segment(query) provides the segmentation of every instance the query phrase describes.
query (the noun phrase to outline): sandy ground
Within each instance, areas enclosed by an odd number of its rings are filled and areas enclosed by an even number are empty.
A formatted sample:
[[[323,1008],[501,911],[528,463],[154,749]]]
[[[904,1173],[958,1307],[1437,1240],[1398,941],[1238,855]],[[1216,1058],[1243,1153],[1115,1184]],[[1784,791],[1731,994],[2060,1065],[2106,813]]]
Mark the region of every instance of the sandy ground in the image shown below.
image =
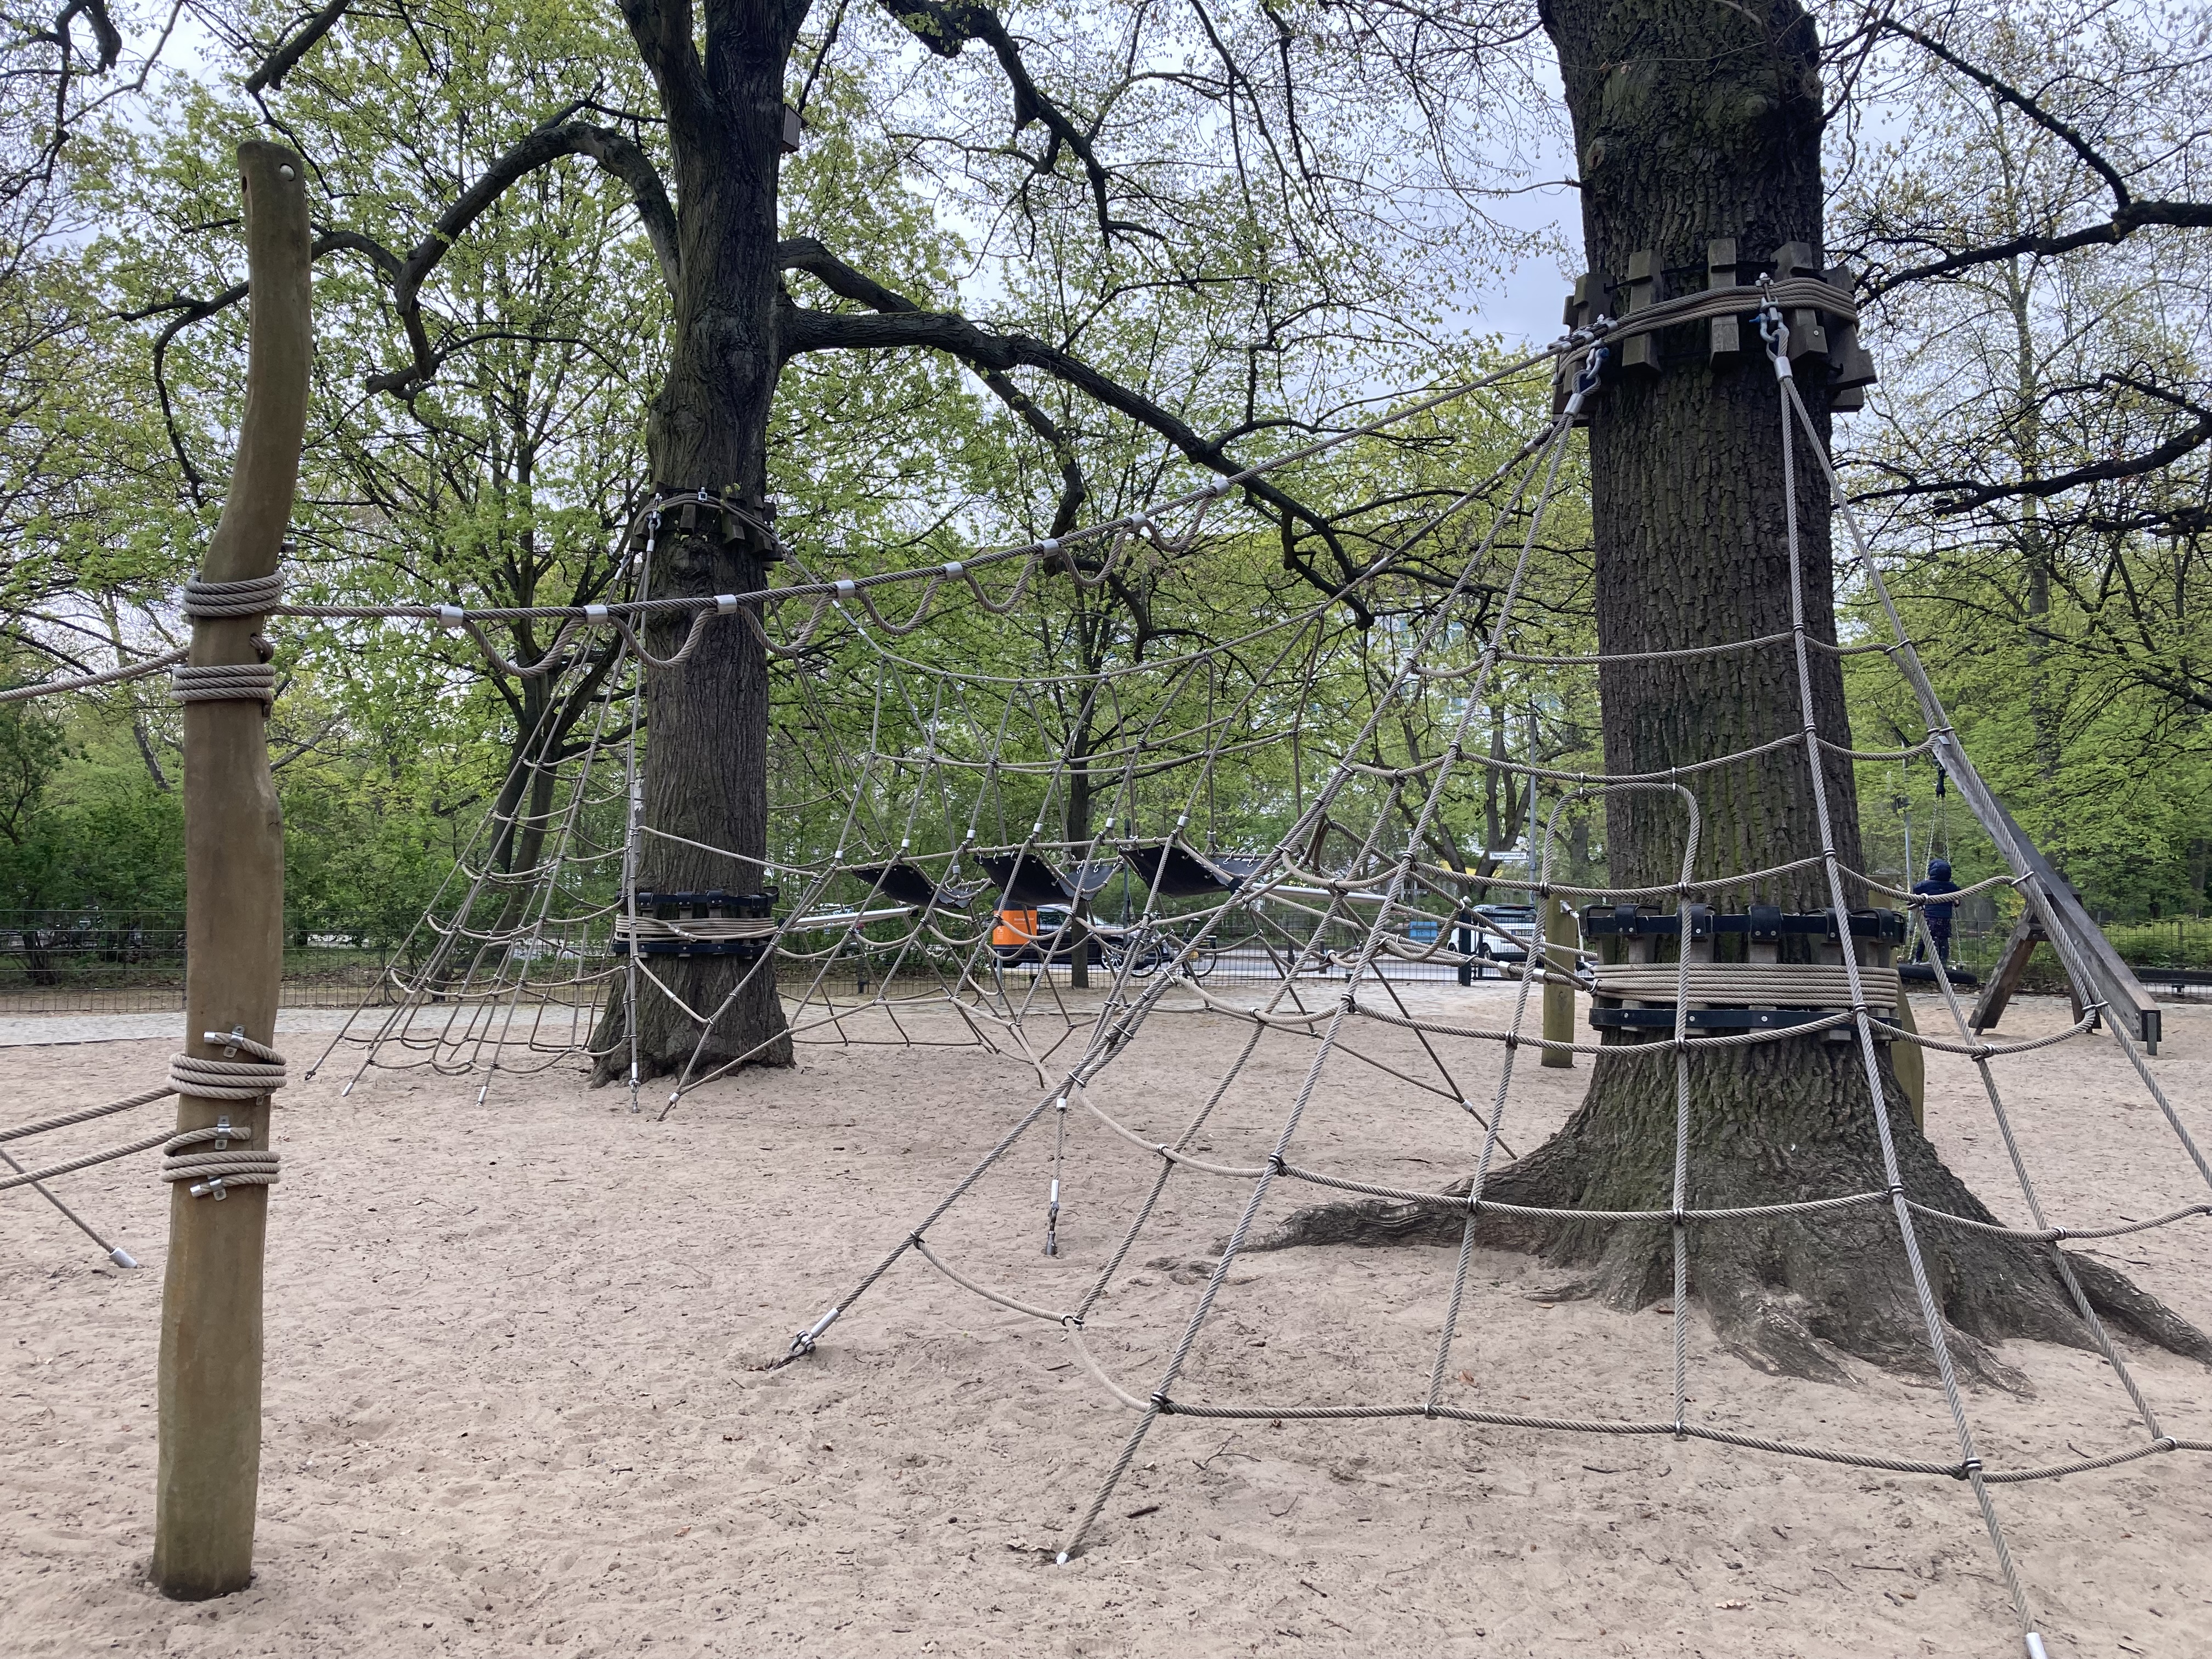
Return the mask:
[[[1049,1553],[1113,1457],[1132,1419],[1084,1376],[1052,1328],[980,1301],[908,1255],[799,1364],[761,1369],[906,1232],[1037,1094],[1030,1067],[973,1047],[809,1048],[795,1073],[718,1082],[657,1124],[564,1073],[500,1083],[479,1108],[473,1082],[416,1073],[377,1076],[343,1099],[329,1077],[283,1096],[269,1260],[265,1428],[257,1581],[245,1594],[192,1607],[149,1589],[155,1351],[165,1199],[145,1159],[69,1177],[64,1192],[148,1262],[137,1273],[112,1269],[33,1194],[0,1194],[0,1651],[28,1655],[817,1654],[2010,1655],[2021,1650],[1967,1488],[1704,1445],[1429,1424],[1161,1423],[1083,1556],[1059,1568]],[[2185,1454],[1998,1492],[1999,1509],[2053,1655],[2212,1652],[2212,1462]],[[1418,1400],[1427,1378],[1451,1263],[1449,1251],[1292,1252],[1240,1261],[1177,1395],[1221,1402]],[[1517,1255],[1477,1258],[1446,1399],[1532,1414],[1664,1417],[1669,1320],[1527,1299],[1560,1275]],[[2100,1041],[2010,1061],[2006,1092],[2052,1213],[2072,1223],[2145,1216],[2205,1194],[2155,1112]],[[928,1237],[951,1264],[1021,1300],[1065,1307],[1099,1270],[1154,1163],[1072,1113],[1060,1257],[1041,1254],[1051,1140],[1026,1141]],[[1693,1322],[1692,1411],[1747,1431],[1943,1461],[1956,1455],[1938,1392],[1862,1368],[1852,1389],[1770,1380],[1718,1350]],[[1180,1176],[1089,1328],[1101,1361],[1142,1395],[1247,1188]],[[1468,1162],[1475,1126],[1448,1102],[1353,1062],[1323,1077],[1299,1145],[1310,1162],[1409,1186],[1439,1183]],[[2011,1344],[2033,1396],[1972,1390],[1968,1404],[1991,1468],[2117,1450],[2142,1438],[2109,1372],[2071,1350]],[[1194,1012],[1151,1021],[1100,1097],[1147,1133],[1171,1133],[1237,1050],[1243,1028]],[[163,1071],[166,1042],[0,1050],[0,1122],[121,1094]],[[1307,1065],[1310,1039],[1267,1039],[1205,1136],[1213,1158],[1257,1162]],[[1934,1059],[1930,1123],[1948,1158],[2007,1216],[2021,1209],[1970,1068]],[[2212,1325],[2212,1233],[2198,1222],[2100,1246],[2190,1317]],[[2198,1133],[2212,1138],[2212,1007],[2171,1007],[2160,1070]],[[2212,1372],[2138,1347],[2128,1355],[2172,1434],[2212,1439]],[[1522,1066],[1506,1138],[1526,1149],[1566,1113],[1587,1074]],[[136,1115],[34,1142],[42,1161],[140,1133]],[[1499,1052],[1438,1045],[1465,1093],[1487,1100]],[[1425,1006],[1476,1018],[1498,1011],[1498,988],[1423,989]],[[1432,1079],[1411,1040],[1366,1029],[1363,1053]],[[2006,1022],[2007,1038],[2057,1029],[2064,1005],[2029,999]]]

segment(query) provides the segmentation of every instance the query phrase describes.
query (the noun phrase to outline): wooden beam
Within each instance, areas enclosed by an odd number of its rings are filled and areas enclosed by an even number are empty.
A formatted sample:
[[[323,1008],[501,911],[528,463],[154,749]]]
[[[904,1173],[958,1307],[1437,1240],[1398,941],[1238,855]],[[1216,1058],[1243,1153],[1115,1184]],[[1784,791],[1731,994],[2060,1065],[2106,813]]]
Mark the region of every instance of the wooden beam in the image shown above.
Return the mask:
[[[1978,1000],[1969,1024],[1976,1032],[1995,1029],[2022,980],[2032,958],[2035,945],[2045,938],[2039,921],[2033,908],[2024,909],[2007,940],[1996,968]]]
[[[1553,895],[1542,900],[1545,907],[1543,931],[1547,942],[1542,963],[1554,974],[1573,974],[1577,956],[1571,942],[1580,939],[1576,915],[1565,899]],[[1542,1032],[1546,1041],[1571,1042],[1575,1035],[1575,988],[1547,977],[1543,985]],[[1542,1049],[1540,1063],[1546,1067],[1572,1068],[1576,1057],[1571,1051]]]
[[[1738,270],[1739,257],[1735,238],[1711,240],[1708,245],[1708,289],[1727,289],[1741,286]],[[1709,324],[1709,362],[1717,366],[1733,362],[1742,350],[1741,322],[1737,317],[1713,318]]]

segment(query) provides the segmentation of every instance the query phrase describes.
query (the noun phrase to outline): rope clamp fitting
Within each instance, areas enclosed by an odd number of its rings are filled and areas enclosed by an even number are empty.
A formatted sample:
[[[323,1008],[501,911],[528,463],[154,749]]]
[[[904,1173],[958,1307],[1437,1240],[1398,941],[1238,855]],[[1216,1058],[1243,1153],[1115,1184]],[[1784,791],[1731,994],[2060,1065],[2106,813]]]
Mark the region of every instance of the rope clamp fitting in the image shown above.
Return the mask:
[[[849,579],[840,579],[834,583],[834,596],[840,600],[852,598],[857,592],[856,583]]]
[[[714,595],[714,606],[716,614],[724,616],[734,614],[739,606],[737,596],[730,592]]]
[[[946,562],[941,568],[942,574],[948,577],[957,577],[962,574],[964,569],[964,564],[959,561]]]
[[[1983,1470],[1983,1462],[1978,1457],[1969,1457],[1962,1462],[1954,1472],[1954,1478],[1965,1481]]]
[[[189,1195],[194,1198],[211,1198],[220,1202],[227,1198],[227,1188],[224,1177],[217,1176],[201,1182],[194,1183],[188,1188]]]
[[[465,613],[462,608],[457,605],[440,605],[437,608],[438,619],[441,627],[449,630],[458,629],[464,624]]]
[[[1794,374],[1788,353],[1789,330],[1779,309],[1769,299],[1759,314],[1759,325],[1762,337],[1767,345],[1778,380],[1792,380]],[[1761,289],[1768,287],[1769,279],[1762,277]]]
[[[585,616],[587,622],[596,623],[607,622],[610,616],[609,607],[603,604],[589,604],[583,607]]]

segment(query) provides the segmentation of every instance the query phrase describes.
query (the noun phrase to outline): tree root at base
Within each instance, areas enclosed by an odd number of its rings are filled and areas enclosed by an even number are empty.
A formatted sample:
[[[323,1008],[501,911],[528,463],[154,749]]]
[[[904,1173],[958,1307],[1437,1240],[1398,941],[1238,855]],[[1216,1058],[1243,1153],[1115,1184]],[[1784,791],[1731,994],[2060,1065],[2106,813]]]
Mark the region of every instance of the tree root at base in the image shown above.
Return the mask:
[[[1688,1224],[1688,1281],[1723,1346],[1768,1374],[1846,1384],[1851,1358],[1914,1376],[1936,1374],[1929,1328],[1892,1205],[1883,1201],[1848,1209]],[[2025,1395],[2027,1376],[1997,1358],[1991,1344],[2021,1338],[2095,1350],[2099,1334],[2081,1304],[2106,1327],[2178,1354],[2212,1364],[2212,1340],[2110,1265],[2078,1249],[1972,1231],[1915,1215],[1913,1229],[1952,1362],[1960,1378]],[[1701,1082],[1692,1109],[1690,1210],[1787,1203],[1885,1188],[1877,1137],[1845,1055],[1801,1055],[1798,1076],[1776,1077],[1784,1055],[1748,1050]],[[1583,1109],[1549,1142],[1486,1181],[1486,1199],[1536,1207],[1662,1211],[1671,1206],[1674,1104],[1671,1073],[1655,1087],[1656,1066],[1606,1066],[1603,1058]],[[1547,1299],[1595,1299],[1621,1311],[1643,1310],[1673,1293],[1672,1226],[1662,1221],[1607,1224],[1488,1214],[1475,1218],[1478,1243],[1529,1253],[1577,1275]],[[1329,1246],[1459,1245],[1468,1218],[1431,1206],[1368,1200],[1303,1208],[1249,1249]],[[1887,1102],[1905,1192],[1914,1202],[1973,1221],[1997,1219],[1939,1158],[1897,1096]],[[1778,1109],[1775,1085],[1788,1081],[1793,1101]],[[1464,1179],[1445,1190],[1463,1197],[1473,1187]]]

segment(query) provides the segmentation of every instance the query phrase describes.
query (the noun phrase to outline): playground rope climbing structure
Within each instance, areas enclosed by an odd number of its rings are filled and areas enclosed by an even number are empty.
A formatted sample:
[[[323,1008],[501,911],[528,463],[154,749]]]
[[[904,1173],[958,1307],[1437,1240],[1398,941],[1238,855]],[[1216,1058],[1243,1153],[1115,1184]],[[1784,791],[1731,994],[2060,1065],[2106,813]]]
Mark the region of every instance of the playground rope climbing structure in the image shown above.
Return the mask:
[[[782,547],[791,580],[745,593],[655,598],[651,562],[675,513],[745,511],[703,491],[660,491],[623,535],[625,599],[535,611],[285,604],[279,574],[234,562],[186,589],[194,650],[0,696],[61,693],[169,670],[190,719],[258,723],[276,692],[260,620],[409,620],[460,632],[507,672],[544,678],[546,721],[520,744],[514,774],[380,986],[306,1074],[344,1060],[349,1088],[377,1070],[418,1066],[477,1080],[482,1103],[501,1078],[587,1061],[645,1105],[637,1034],[648,1000],[678,1007],[697,1041],[655,1103],[663,1115],[758,1054],[714,1044],[738,988],[705,1006],[685,1000],[669,968],[684,958],[730,957],[740,988],[766,975],[799,1042],[973,1043],[1020,1067],[1025,1097],[963,1178],[898,1230],[833,1306],[810,1317],[781,1363],[804,1361],[911,1255],[972,1296],[1057,1330],[1082,1374],[1134,1419],[1055,1553],[1062,1562],[1097,1540],[1107,1504],[1162,1419],[1412,1421],[1674,1440],[1965,1483],[2033,1656],[2043,1651],[2031,1597],[2006,1543],[1999,1489],[2212,1446],[2169,1431],[2061,1247],[2212,1216],[2212,1167],[2151,1066],[2158,1036],[2075,902],[1978,778],[1927,674],[1795,380],[1788,319],[1808,312],[1855,324],[1850,293],[1827,280],[1787,276],[1588,321],[1541,353],[1152,506],[1082,530],[927,566],[834,576]],[[1509,757],[1474,740],[1506,667],[1584,674],[1621,659],[1526,649],[1524,602],[1581,417],[1618,351],[1664,327],[1753,318],[1773,368],[1794,619],[1786,632],[1671,647],[1644,659],[1777,652],[1793,665],[1801,706],[1795,727],[1662,773],[1612,774]],[[1341,452],[1415,418],[1526,390],[1551,373],[1554,406],[1500,465],[1409,523],[1335,592],[1153,658],[1085,670],[977,661],[974,646],[1078,593],[1205,555],[1242,482]],[[1688,1380],[1692,1232],[1748,1218],[1850,1212],[1883,1216],[1910,1274],[1948,1437],[1946,1456],[1741,1431],[1692,1408]],[[1218,1401],[1193,1388],[1190,1371],[1272,1194],[1305,1188],[1458,1218],[1462,1229],[1420,1371],[1388,1395],[1336,1400]],[[1480,1219],[1498,1216],[1665,1230],[1674,1287],[1666,1411],[1613,1417],[1473,1408],[1446,1399]],[[2005,887],[2038,915],[2076,989],[2081,1016],[2054,1036],[1997,1044],[1974,1028],[1936,951],[1948,1036],[1912,1030],[1893,953],[1925,929],[1924,900],[1844,863],[1833,830],[1827,763],[1934,757],[1991,840]],[[226,1229],[248,1205],[257,1322],[260,1220],[279,1169],[261,1112],[288,1073],[273,1040],[274,985],[203,987],[198,965],[242,950],[217,939],[196,957],[191,1043],[161,1089],[0,1131],[1,1189],[44,1183],[94,1163],[161,1150],[179,1227]],[[1941,1229],[1974,1231],[2046,1251],[2115,1386],[2130,1443],[2102,1456],[1985,1462],[1923,1246]],[[778,667],[771,849],[763,857],[686,842],[729,864],[727,886],[675,893],[641,885],[657,830],[640,811],[646,678],[681,672],[714,627],[752,629]],[[1688,1127],[1693,1073],[1703,1058],[1790,1042],[1848,1046],[1881,1150],[1880,1183],[1756,1205],[1700,1206]],[[2009,1055],[2103,1038],[2143,1089],[2206,1198],[2149,1218],[2056,1215],[2037,1189],[1998,1083]],[[1638,1210],[1518,1205],[1486,1191],[1515,1153],[1516,1077],[1525,1049],[1655,1069],[1675,1098],[1670,1202]],[[1140,1192],[1074,1297],[1055,1304],[932,1239],[1033,1136],[1053,1142],[1042,1241],[1058,1257],[1062,1204],[1103,1158],[1137,1159]],[[2018,1182],[2022,1226],[1954,1212],[1913,1194],[1884,1111],[1886,1052],[1902,1045],[1966,1057],[1975,1067]],[[1158,1369],[1119,1380],[1094,1341],[1171,1185],[1203,1180],[1242,1194],[1236,1221]],[[1466,1180],[1428,1189],[1325,1165],[1309,1121],[1346,1062],[1381,1072],[1467,1132]],[[1801,754],[1821,851],[1764,869],[1702,869],[1697,775],[1783,751]],[[1666,804],[1683,822],[1677,878],[1637,889],[1561,878],[1564,829],[1574,811],[1632,797]],[[1925,735],[1901,750],[1857,750],[1821,736],[1810,688],[1820,653],[1885,657],[1913,690]],[[227,1391],[163,1489],[195,1513],[252,1511],[258,1325]],[[1501,775],[1550,801],[1517,874],[1439,860],[1431,832],[1453,794]],[[1799,456],[1844,524],[1870,627],[1844,642],[1820,637],[1804,611]],[[1116,1068],[1151,1020],[1195,1012],[1242,1027],[1242,1041],[1185,1103],[1121,1089]],[[1298,1043],[1306,1059],[1257,1163],[1205,1157],[1206,1125],[1266,1042]],[[27,1168],[3,1145],[175,1097],[188,1105],[175,1127],[92,1154]],[[1405,972],[1494,967],[1516,981],[1503,1024],[1474,1024],[1404,995]],[[1580,939],[1553,934],[1547,903],[1516,933],[1468,906],[1472,885],[1585,906]],[[195,1558],[172,1529],[160,1569],[190,1594],[245,1582],[235,1523],[216,1561]],[[1581,1042],[1539,1029],[1534,987],[1563,987],[1588,1000],[1591,1023],[1645,1039]],[[558,625],[538,662],[506,662],[485,626],[525,615]],[[1267,835],[1231,848],[1217,833],[1224,786],[1260,804]],[[1792,915],[1759,896],[1784,874],[1817,881],[1826,904]],[[1442,1056],[1442,1043],[1479,1045],[1495,1062],[1487,1091],[1468,1087]],[[1224,956],[1249,961],[1266,988],[1239,998],[1207,977]],[[178,1317],[208,1263],[172,1244]],[[992,920],[1000,908],[1054,918],[1009,945]],[[1384,1059],[1371,1033],[1410,1036],[1425,1060]],[[556,730],[551,713],[582,699],[580,738]],[[655,656],[647,633],[674,620],[678,643]]]

